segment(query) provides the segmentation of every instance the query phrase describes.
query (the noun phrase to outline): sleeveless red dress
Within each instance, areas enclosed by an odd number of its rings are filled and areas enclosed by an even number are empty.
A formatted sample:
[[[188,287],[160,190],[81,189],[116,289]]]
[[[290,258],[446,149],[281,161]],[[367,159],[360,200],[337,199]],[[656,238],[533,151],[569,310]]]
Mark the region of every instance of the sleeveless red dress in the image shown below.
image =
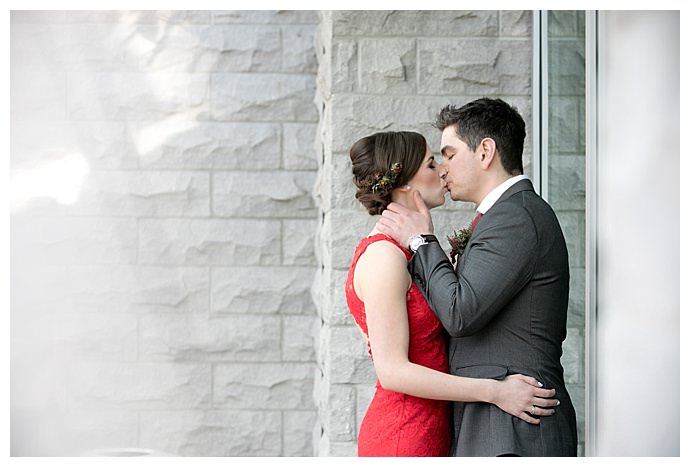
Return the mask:
[[[361,424],[358,440],[358,456],[448,456],[450,445],[450,404],[446,401],[424,399],[384,389],[377,379],[375,394]],[[409,361],[448,374],[448,358],[446,348],[446,334],[440,322],[431,309],[414,281],[407,293],[407,308],[409,324]],[[377,234],[362,240],[356,248],[346,283],[346,298],[349,309],[357,325],[367,337],[367,345],[371,356],[364,304],[355,293],[353,281],[356,264],[368,246],[376,241],[389,241],[401,249],[409,260],[412,254],[385,234]]]

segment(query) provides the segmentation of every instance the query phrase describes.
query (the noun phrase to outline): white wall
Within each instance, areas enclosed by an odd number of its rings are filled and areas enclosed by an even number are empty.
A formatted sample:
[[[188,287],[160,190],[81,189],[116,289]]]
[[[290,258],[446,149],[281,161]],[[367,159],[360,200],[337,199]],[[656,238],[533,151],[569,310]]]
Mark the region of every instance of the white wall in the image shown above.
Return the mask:
[[[311,195],[317,168],[315,91],[316,59],[313,40],[319,18],[315,11],[14,11],[10,14],[12,227],[11,250],[11,452],[12,456],[74,455],[102,448],[144,448],[185,456],[311,456],[316,410],[312,399],[316,316],[310,290],[315,275],[314,240],[318,214]]]
[[[598,207],[597,338],[595,391],[596,405],[596,456],[679,456],[680,321],[679,308],[679,190],[680,168],[679,127],[679,12],[640,12],[604,12],[600,14],[599,135],[597,201]]]

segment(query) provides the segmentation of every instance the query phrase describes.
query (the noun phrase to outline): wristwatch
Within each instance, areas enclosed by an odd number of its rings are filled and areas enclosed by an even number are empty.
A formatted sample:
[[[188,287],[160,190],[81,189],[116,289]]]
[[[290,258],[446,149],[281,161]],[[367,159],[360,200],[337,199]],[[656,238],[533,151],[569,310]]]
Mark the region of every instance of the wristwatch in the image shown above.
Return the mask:
[[[409,249],[412,253],[416,253],[420,246],[428,244],[432,242],[438,242],[437,238],[433,235],[429,234],[419,234],[421,235],[416,235],[410,238],[409,243]]]

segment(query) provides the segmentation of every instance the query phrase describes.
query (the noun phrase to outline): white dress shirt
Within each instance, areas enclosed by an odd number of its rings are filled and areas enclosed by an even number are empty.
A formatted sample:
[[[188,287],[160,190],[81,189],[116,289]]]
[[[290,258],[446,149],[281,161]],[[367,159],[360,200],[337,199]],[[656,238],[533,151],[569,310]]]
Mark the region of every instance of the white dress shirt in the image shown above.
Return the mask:
[[[522,180],[529,179],[525,174],[516,176],[510,178],[499,185],[489,192],[477,207],[476,211],[484,215],[506,191],[516,183]]]

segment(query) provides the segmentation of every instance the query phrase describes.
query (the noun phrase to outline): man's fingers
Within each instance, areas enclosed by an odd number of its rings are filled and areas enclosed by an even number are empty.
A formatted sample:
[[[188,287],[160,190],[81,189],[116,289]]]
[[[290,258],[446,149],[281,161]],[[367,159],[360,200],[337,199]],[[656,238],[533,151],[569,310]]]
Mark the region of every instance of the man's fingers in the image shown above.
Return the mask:
[[[399,216],[401,215],[397,212],[393,211],[389,209],[387,209],[383,211],[381,215],[384,218],[388,218],[393,219],[401,217]]]
[[[391,211],[395,213],[402,213],[406,211],[409,211],[409,209],[395,202],[392,202],[387,205],[386,209],[387,210],[383,212],[390,211]]]

